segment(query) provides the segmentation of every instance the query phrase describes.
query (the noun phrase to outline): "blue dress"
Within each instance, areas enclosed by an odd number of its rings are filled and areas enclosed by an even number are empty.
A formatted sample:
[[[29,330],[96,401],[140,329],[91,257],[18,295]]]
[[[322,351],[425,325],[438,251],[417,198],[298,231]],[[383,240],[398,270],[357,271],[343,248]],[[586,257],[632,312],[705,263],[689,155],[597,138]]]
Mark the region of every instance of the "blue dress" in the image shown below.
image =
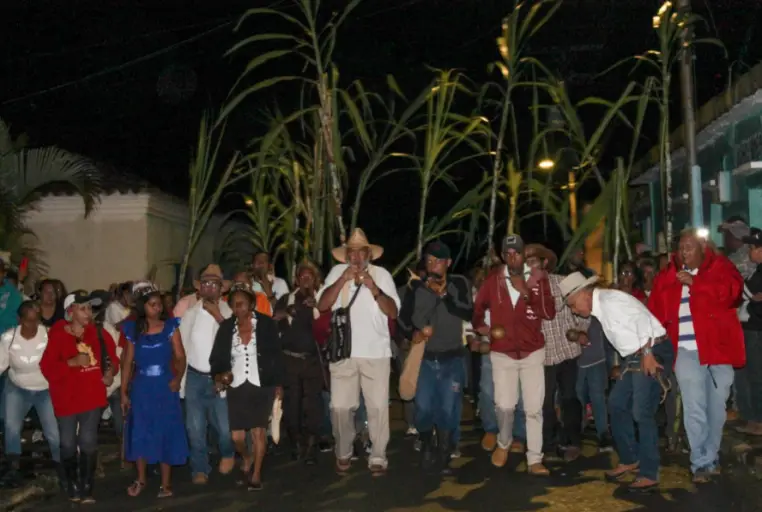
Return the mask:
[[[162,332],[153,334],[143,334],[136,340],[135,332],[136,326],[135,321],[126,321],[121,325],[125,338],[134,345],[134,359],[135,365],[129,391],[131,404],[126,421],[124,437],[125,447],[125,458],[130,461],[135,461],[140,458],[145,459],[149,464],[162,463],[173,465],[184,465],[189,455],[187,436],[184,424],[179,393],[170,391],[169,384],[173,377],[172,368],[173,355],[172,336],[179,323],[179,319],[168,319],[165,323]]]

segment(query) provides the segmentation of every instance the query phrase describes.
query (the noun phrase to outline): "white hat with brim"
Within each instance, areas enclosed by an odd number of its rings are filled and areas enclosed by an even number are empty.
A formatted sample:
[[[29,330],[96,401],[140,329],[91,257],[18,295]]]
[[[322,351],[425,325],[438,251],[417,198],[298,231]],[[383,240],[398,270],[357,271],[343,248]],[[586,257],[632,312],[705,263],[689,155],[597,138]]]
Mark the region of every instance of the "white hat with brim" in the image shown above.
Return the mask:
[[[563,279],[559,284],[561,295],[564,300],[568,299],[572,295],[598,282],[599,278],[597,275],[587,278],[580,272],[574,272]]]
[[[384,251],[381,246],[370,244],[367,237],[362,229],[358,228],[355,228],[346,243],[341,246],[332,249],[332,256],[340,263],[346,263],[347,250],[352,249],[368,249],[370,261],[374,261],[381,257]]]

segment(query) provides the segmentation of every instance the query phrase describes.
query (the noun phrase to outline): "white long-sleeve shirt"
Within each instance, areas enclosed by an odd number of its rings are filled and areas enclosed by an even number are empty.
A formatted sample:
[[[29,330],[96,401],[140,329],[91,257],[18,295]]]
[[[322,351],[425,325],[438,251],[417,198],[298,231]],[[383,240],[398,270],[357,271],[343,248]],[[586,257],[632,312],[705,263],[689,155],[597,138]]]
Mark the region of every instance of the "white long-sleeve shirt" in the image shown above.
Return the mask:
[[[27,339],[21,336],[20,326],[8,330],[0,336],[0,375],[8,368],[8,376],[15,386],[32,391],[42,391],[48,389],[48,383],[40,370],[39,364],[48,342],[47,330],[44,326],[40,325],[35,336],[31,339]]]
[[[625,292],[617,290],[595,289],[593,293],[592,308],[592,315],[598,319],[608,340],[622,357],[626,357],[636,352],[652,339],[666,335],[666,331],[659,321],[640,300]]]

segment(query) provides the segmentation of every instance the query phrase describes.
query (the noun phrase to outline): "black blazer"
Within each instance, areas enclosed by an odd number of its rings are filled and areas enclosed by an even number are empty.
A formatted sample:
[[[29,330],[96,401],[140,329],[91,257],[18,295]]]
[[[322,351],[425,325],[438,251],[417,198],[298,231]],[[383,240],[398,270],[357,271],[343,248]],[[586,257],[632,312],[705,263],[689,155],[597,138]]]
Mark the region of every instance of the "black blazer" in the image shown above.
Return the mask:
[[[256,327],[257,359],[261,387],[283,386],[285,371],[279,333],[276,322],[268,316],[255,312],[257,323]],[[232,371],[232,340],[236,317],[232,317],[220,323],[209,360],[211,369],[209,373],[213,376]]]

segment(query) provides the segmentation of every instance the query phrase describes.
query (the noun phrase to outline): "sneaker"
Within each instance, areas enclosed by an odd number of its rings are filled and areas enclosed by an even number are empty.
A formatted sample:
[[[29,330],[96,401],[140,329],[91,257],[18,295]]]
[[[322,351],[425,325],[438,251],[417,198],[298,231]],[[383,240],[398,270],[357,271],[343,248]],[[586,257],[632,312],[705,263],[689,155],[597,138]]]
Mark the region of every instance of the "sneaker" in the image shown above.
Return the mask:
[[[459,449],[456,448],[456,449],[452,451],[450,455],[450,459],[457,459],[461,457],[462,455]]]
[[[332,451],[333,450],[333,446],[331,442],[327,440],[321,440],[318,444],[318,448],[321,453],[328,453]]]
[[[613,444],[610,436],[607,434],[602,436],[598,443],[598,449],[599,453],[608,453],[613,452]]]
[[[414,427],[410,427],[406,430],[405,434],[405,437],[414,437],[418,436],[418,432],[416,428]]]

